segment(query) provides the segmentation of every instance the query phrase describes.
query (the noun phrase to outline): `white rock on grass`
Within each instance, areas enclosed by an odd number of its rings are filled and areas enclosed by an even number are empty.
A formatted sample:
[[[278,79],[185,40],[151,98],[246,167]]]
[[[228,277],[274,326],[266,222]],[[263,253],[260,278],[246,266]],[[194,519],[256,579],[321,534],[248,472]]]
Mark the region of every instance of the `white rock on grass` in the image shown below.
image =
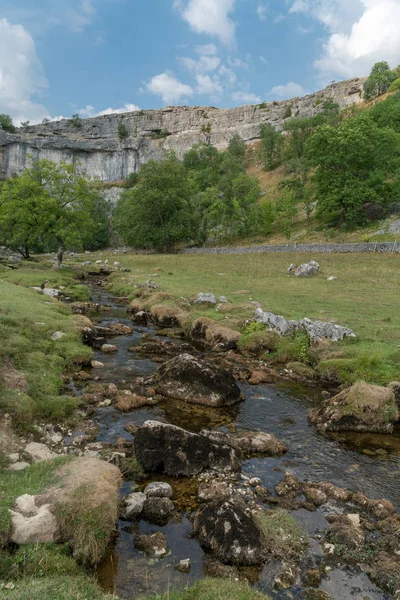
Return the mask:
[[[22,461],[21,461],[13,464],[9,465],[8,470],[11,471],[20,471],[24,470],[30,466],[29,463]]]
[[[309,263],[305,263],[301,265],[294,271],[294,275],[297,277],[310,277],[319,273],[320,269],[320,264],[315,261],[310,261]]]
[[[144,494],[149,497],[160,497],[167,498],[171,499],[173,495],[173,489],[169,483],[163,482],[153,482],[148,484],[144,491]]]
[[[50,451],[50,450],[45,444],[34,442],[30,442],[25,448],[24,453],[35,463],[40,462],[46,460],[50,460],[58,456],[58,455]]]
[[[201,303],[217,305],[217,301],[214,295],[210,293],[201,293],[197,294],[197,297],[193,304],[203,304]]]
[[[19,454],[20,453],[12,453],[8,455],[7,456],[9,463],[14,464],[18,462],[20,457]]]
[[[146,494],[141,492],[137,492],[131,494],[125,498],[125,516],[128,518],[135,518],[141,514],[143,510],[144,504],[146,500]]]
[[[54,341],[58,341],[62,339],[66,334],[60,331],[56,331],[58,332],[54,332],[51,336],[51,339]]]
[[[34,496],[26,494],[16,499],[15,506],[15,510],[10,510],[12,528],[11,532],[10,541],[19,545],[31,543],[43,543],[54,542],[58,530],[58,526],[56,518],[51,512],[48,504],[38,507],[36,505]]]

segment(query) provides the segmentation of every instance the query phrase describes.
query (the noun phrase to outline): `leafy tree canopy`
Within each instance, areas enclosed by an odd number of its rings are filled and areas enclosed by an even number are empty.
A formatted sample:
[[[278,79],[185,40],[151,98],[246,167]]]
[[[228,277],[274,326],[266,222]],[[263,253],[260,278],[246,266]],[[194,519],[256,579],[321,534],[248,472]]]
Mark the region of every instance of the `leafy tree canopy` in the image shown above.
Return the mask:
[[[0,129],[2,129],[10,133],[14,133],[16,130],[11,117],[12,116],[2,113],[0,115]]]
[[[346,120],[337,128],[327,125],[320,127],[309,141],[307,149],[311,164],[316,167],[315,180],[318,203],[317,217],[330,224],[351,227],[361,223],[365,220],[364,205],[368,203],[386,204],[398,194],[396,179],[392,175],[398,171],[400,164],[400,136],[391,129],[379,128],[369,114],[361,114],[356,117]]]
[[[7,245],[20,251],[27,257],[30,249],[58,247],[58,264],[61,265],[66,248],[82,247],[83,243],[98,245],[105,241],[104,225],[109,211],[107,202],[103,199],[97,184],[87,179],[77,165],[64,163],[56,164],[46,159],[33,163],[32,168],[26,170],[19,176],[5,182],[0,193],[0,236]],[[95,240],[103,226],[100,239]]]
[[[375,64],[372,68],[370,75],[364,85],[364,98],[368,101],[387,92],[392,82],[397,78],[395,73],[390,69],[389,65],[386,61],[382,61]]]
[[[143,166],[140,172],[138,182],[134,187],[123,192],[115,210],[114,217],[117,230],[125,243],[133,246],[145,248],[154,248],[161,251],[171,251],[175,244],[193,239],[196,235],[196,217],[193,203],[194,193],[194,184],[187,176],[184,165],[180,163],[174,153],[170,153],[163,159],[158,161],[152,160]]]

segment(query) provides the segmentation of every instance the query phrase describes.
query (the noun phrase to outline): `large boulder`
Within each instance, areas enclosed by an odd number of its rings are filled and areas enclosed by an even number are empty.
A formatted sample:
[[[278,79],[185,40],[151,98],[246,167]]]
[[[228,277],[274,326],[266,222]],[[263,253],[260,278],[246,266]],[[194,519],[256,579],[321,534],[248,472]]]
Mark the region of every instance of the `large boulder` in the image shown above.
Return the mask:
[[[215,297],[212,293],[199,293],[196,298],[194,302],[195,305],[200,304],[207,304],[216,305],[217,301]]]
[[[321,406],[310,411],[310,420],[322,431],[355,431],[389,433],[393,431],[393,426],[399,418],[399,410],[397,406],[395,395],[392,389],[368,384],[364,382],[359,382],[341,392],[336,396],[323,402]]]
[[[260,564],[265,560],[264,537],[262,532],[251,515],[245,510],[245,506],[239,501],[230,500],[210,502],[202,505],[196,515],[194,522],[194,533],[203,548],[211,552],[223,563],[241,565],[251,565]]]
[[[156,375],[156,390],[161,396],[181,400],[193,404],[199,404],[214,407],[230,406],[239,402],[242,398],[242,394],[233,376],[224,370],[189,354],[183,354],[164,363],[159,369]]]
[[[216,442],[228,444],[240,450],[246,456],[256,455],[273,456],[279,456],[287,452],[288,449],[286,445],[278,440],[275,435],[264,432],[250,431],[240,431],[232,434],[228,434],[217,431],[202,430],[201,434],[206,436],[213,441]]]
[[[190,432],[176,426],[155,421],[147,421],[136,433],[134,442],[135,448],[135,456],[146,472],[162,471],[170,476],[194,476],[206,469],[212,469],[226,471],[236,471],[240,469],[242,456],[240,451],[225,443],[211,441],[208,437]]]
[[[300,266],[295,269],[294,274],[297,277],[310,277],[319,273],[320,269],[320,264],[313,260],[308,263],[301,264]]]
[[[34,442],[30,442],[25,448],[24,452],[30,461],[35,463],[53,459],[59,455],[52,452],[45,444],[41,443]]]

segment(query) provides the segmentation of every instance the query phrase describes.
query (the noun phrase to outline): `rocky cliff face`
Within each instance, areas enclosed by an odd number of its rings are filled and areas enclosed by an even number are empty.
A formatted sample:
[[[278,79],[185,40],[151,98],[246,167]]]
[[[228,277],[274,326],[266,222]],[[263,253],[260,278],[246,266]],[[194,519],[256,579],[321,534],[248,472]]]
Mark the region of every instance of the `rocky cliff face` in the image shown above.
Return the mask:
[[[82,120],[81,126],[77,127],[69,120],[27,127],[13,135],[0,130],[0,178],[7,178],[20,173],[35,160],[46,158],[53,161],[79,161],[89,175],[107,182],[120,181],[151,158],[158,158],[167,150],[175,150],[180,157],[195,144],[209,136],[211,143],[221,149],[225,148],[234,133],[239,133],[246,142],[256,141],[259,137],[260,124],[268,123],[280,130],[286,119],[297,117],[309,117],[319,112],[324,101],[330,99],[343,107],[361,102],[364,79],[360,78],[333,84],[321,91],[304,97],[285,101],[227,109],[219,109],[211,107],[169,107],[159,110],[138,111],[121,115],[117,114]],[[121,139],[118,130],[125,129],[126,136]]]

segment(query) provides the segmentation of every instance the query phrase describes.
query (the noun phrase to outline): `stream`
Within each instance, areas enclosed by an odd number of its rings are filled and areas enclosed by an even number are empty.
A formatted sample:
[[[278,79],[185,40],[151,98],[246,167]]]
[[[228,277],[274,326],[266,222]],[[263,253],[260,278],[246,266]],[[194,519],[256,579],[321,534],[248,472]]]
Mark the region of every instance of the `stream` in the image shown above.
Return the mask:
[[[233,408],[197,410],[193,406],[167,401],[127,413],[121,413],[111,406],[97,409],[91,420],[98,426],[96,441],[115,443],[119,438],[134,439],[124,428],[129,422],[140,426],[149,419],[171,423],[192,431],[215,427],[226,432],[228,423],[236,423],[238,429],[258,430],[273,433],[288,445],[289,451],[284,456],[273,458],[255,458],[244,461],[242,474],[258,478],[271,491],[288,470],[301,480],[328,481],[345,488],[362,492],[371,498],[388,498],[399,510],[400,440],[399,435],[339,434],[328,438],[318,433],[307,419],[308,410],[320,396],[319,390],[295,384],[265,385],[252,386],[240,383],[246,400]],[[203,576],[204,553],[197,541],[189,535],[193,524],[185,512],[178,522],[173,521],[163,527],[152,525],[142,520],[134,523],[121,519],[119,523],[119,534],[110,556],[100,566],[97,575],[103,588],[125,599],[166,592],[177,587],[184,587]],[[111,343],[118,347],[118,353],[106,354],[96,351],[94,358],[104,363],[104,368],[95,370],[100,382],[114,383],[121,389],[139,377],[150,377],[160,364],[144,358],[127,349],[141,344],[143,332],[155,337],[155,329],[143,327],[131,334],[113,338]],[[338,600],[387,600],[392,597],[378,589],[358,567],[333,568],[323,580],[320,588]],[[328,508],[323,506],[313,513],[302,509],[292,513],[311,536],[310,553],[317,560],[323,553],[316,534],[327,527],[325,515]],[[107,312],[101,314],[98,324],[105,327],[112,321],[132,326],[125,305],[118,303],[98,285],[92,284],[92,301],[109,308]],[[167,537],[170,553],[162,560],[150,559],[133,547],[134,534],[152,533],[161,530]],[[280,565],[269,563],[253,577],[252,583],[276,600],[300,597],[301,589],[300,583],[283,591],[274,590],[273,584]],[[179,560],[191,559],[191,568],[188,574],[179,573],[173,567]],[[155,475],[153,481],[169,481],[176,491],[187,482]],[[121,491],[121,497],[131,492],[135,485],[134,481],[124,481]]]

